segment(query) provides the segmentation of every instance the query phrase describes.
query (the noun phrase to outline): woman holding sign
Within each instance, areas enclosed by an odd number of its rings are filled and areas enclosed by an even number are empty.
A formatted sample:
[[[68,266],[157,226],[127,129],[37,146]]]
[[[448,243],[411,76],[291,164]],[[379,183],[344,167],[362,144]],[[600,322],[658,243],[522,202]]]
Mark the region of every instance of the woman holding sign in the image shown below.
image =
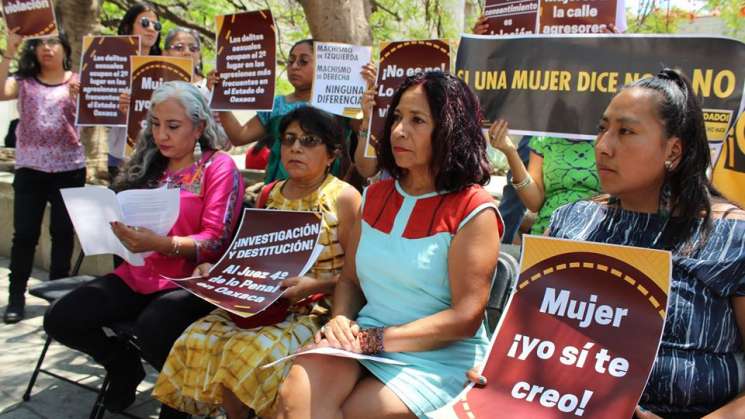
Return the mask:
[[[117,31],[118,35],[138,35],[140,39],[140,55],[161,55],[160,36],[161,25],[153,5],[147,2],[137,2],[129,8],[121,20]],[[107,138],[109,150],[108,159],[108,167],[111,180],[113,181],[119,171],[120,166],[124,162],[127,137],[127,127],[112,127]]]
[[[217,148],[222,140],[205,98],[197,88],[186,82],[166,82],[153,93],[145,127],[141,133],[133,155],[114,184],[116,190],[152,188],[179,188],[180,194],[178,219],[167,236],[161,236],[145,228],[128,226],[118,222],[112,222],[112,231],[129,250],[136,253],[147,252],[144,266],[134,266],[124,262],[111,273],[85,284],[56,301],[45,314],[44,327],[48,334],[61,343],[90,355],[106,368],[110,382],[104,396],[104,404],[108,410],[116,412],[125,409],[134,401],[136,387],[145,375],[138,352],[125,343],[107,337],[102,327],[119,321],[133,321],[141,355],[153,366],[160,370],[174,341],[191,322],[210,311],[211,305],[179,288],[161,275],[177,278],[188,277],[199,263],[216,261],[229,243],[242,205],[243,181],[231,157]],[[203,151],[200,158],[194,157],[197,142]]]
[[[706,174],[711,162],[702,111],[689,81],[674,71],[667,68],[654,77],[642,79],[624,88],[612,99],[599,124],[595,152],[602,189],[610,195],[606,198],[574,203],[558,209],[552,217],[548,234],[555,237],[668,250],[673,254],[673,270],[667,317],[659,351],[636,414],[640,418],[732,418],[745,416],[744,378],[742,372],[745,331],[745,211],[722,199],[712,187]]]
[[[333,317],[314,338],[318,346],[332,346],[359,353],[381,356],[407,365],[396,365],[338,357],[307,355],[298,357],[280,391],[279,418],[383,418],[424,417],[426,413],[442,406],[462,390],[463,372],[485,359],[488,343],[482,320],[498,255],[502,224],[492,199],[482,187],[489,179],[486,144],[479,128],[480,111],[477,99],[465,84],[454,76],[440,72],[429,72],[408,78],[395,94],[386,118],[385,133],[377,148],[379,164],[394,178],[375,183],[366,189],[363,206],[352,234],[344,270],[335,290]]]
[[[264,418],[272,413],[279,385],[287,374],[288,365],[280,364],[263,370],[258,367],[293,353],[312,340],[322,321],[328,318],[329,301],[323,299],[309,304],[309,297],[319,294],[330,294],[345,260],[355,216],[359,209],[360,195],[353,187],[330,174],[330,168],[342,149],[343,131],[334,116],[311,107],[302,107],[288,113],[280,123],[282,164],[288,169],[289,179],[265,186],[259,203],[266,208],[299,211],[318,211],[323,217],[320,242],[325,248],[307,277],[285,279],[281,285],[287,288],[280,300],[266,311],[282,303],[294,303],[279,316],[257,322],[253,317],[263,317],[266,312],[244,319],[231,315],[220,309],[197,321],[176,341],[154,389],[153,395],[167,405],[192,414],[205,415],[214,413],[221,404],[231,418],[245,418],[251,408]],[[200,274],[205,275],[209,266],[201,266]]]
[[[170,30],[167,34],[164,41],[164,47],[165,51],[164,55],[169,56],[189,58],[192,59],[194,67],[193,74],[192,83],[201,90],[205,97],[209,97],[210,93],[207,86],[207,79],[203,76],[201,49],[201,43],[198,33],[194,30],[182,27],[177,27]]]
[[[69,84],[77,82],[77,75],[70,71],[70,46],[64,35],[27,41],[21,53],[16,74],[8,78],[9,66],[22,40],[13,28],[7,34],[7,46],[0,64],[0,100],[18,99],[20,118],[16,133],[17,137],[14,188],[13,242],[11,247],[9,301],[2,320],[6,323],[16,323],[24,318],[26,285],[33,266],[34,250],[37,244],[46,203],[51,202],[50,231],[52,242],[49,280],[68,276],[74,243],[73,227],[59,192],[60,188],[84,186],[85,180],[85,154],[75,124],[75,104],[69,94]]]
[[[284,115],[300,107],[308,106],[312,88],[314,73],[314,51],[312,39],[305,39],[295,43],[290,50],[287,66],[287,78],[295,90],[289,95],[275,97],[273,108],[272,112],[259,112],[243,126],[231,112],[220,112],[220,119],[231,143],[237,146],[245,145],[262,139],[268,135],[271,139],[271,150],[265,172],[265,183],[288,178],[288,172],[281,162],[280,137],[279,125]],[[344,176],[349,163],[346,139],[343,144],[343,150],[332,166],[331,173],[338,177]],[[219,78],[215,77],[214,81],[219,83]],[[346,132],[344,138],[348,136]]]

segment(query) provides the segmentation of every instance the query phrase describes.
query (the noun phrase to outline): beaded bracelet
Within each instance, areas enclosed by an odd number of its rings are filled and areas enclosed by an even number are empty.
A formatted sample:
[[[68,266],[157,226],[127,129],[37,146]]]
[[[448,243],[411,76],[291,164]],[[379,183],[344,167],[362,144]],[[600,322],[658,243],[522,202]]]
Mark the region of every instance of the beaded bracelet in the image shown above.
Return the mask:
[[[363,128],[358,131],[358,135],[359,139],[367,139],[369,132],[370,131],[366,128]]]
[[[384,352],[383,338],[384,328],[380,327],[376,327],[370,328],[363,329],[359,332],[358,337],[360,344],[360,348],[363,354],[372,355],[378,354]]]

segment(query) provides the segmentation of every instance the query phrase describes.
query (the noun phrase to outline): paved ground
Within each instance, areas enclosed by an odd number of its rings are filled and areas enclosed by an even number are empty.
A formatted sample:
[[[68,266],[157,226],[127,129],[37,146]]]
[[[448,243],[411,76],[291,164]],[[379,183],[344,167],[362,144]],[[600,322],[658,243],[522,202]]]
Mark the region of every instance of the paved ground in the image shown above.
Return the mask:
[[[42,327],[42,317],[47,305],[45,301],[27,295],[26,320],[14,325],[0,324],[0,419],[87,419],[95,399],[95,394],[47,375],[40,374],[28,402],[23,402],[22,397],[46,337]],[[70,377],[79,382],[95,386],[99,386],[103,378],[104,369],[87,357],[56,343],[52,343],[45,359],[44,366],[62,375]],[[148,368],[148,375],[138,389],[139,393],[135,404],[127,411],[142,418],[157,418],[158,404],[149,396],[156,376],[155,371]],[[3,312],[7,304],[8,272],[9,259],[0,257],[0,308]],[[34,271],[30,285],[39,283],[40,279],[47,279],[47,273],[42,271]],[[106,414],[105,418],[124,418],[120,415]]]

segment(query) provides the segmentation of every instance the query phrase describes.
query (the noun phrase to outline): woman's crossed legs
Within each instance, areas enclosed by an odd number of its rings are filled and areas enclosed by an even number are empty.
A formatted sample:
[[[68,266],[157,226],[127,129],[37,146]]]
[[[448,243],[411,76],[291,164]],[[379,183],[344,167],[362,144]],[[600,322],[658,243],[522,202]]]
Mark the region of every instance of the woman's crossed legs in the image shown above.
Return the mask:
[[[305,355],[297,358],[279,391],[279,401],[277,411],[277,419],[308,419],[331,418],[335,419],[352,418],[358,419],[375,418],[400,419],[416,417],[400,399],[397,395],[376,378],[368,373],[356,360],[346,358],[317,355]]]

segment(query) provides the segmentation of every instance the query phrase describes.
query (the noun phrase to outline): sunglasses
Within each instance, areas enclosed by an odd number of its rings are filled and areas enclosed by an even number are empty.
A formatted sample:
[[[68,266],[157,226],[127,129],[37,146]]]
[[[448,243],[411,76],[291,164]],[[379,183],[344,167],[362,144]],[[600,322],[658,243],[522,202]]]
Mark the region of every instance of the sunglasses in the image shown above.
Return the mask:
[[[194,44],[189,44],[177,43],[170,46],[169,49],[175,51],[182,52],[188,49],[190,52],[195,53],[200,51],[200,47],[198,45]]]
[[[280,142],[282,146],[290,147],[294,145],[296,141],[299,141],[301,146],[306,148],[310,148],[324,143],[323,139],[319,137],[312,135],[307,135],[298,137],[293,134],[288,134],[280,137]]]
[[[154,30],[158,32],[161,30],[162,26],[160,22],[158,21],[152,21],[148,18],[146,17],[142,17],[140,21],[140,25],[145,29],[149,28],[149,27],[152,22],[153,28]]]

